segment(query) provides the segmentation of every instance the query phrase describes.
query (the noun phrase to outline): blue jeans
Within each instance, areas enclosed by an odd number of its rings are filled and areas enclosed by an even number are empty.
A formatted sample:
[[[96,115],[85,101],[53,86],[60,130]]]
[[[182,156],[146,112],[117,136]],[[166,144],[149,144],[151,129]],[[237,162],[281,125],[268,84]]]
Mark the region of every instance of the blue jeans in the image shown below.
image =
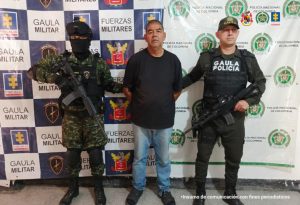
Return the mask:
[[[135,138],[134,143],[135,147],[134,148],[133,176],[133,187],[138,190],[144,190],[146,182],[146,165],[149,146],[153,145],[155,152],[156,168],[158,180],[158,186],[160,194],[165,191],[169,191],[170,181],[171,164],[169,158],[169,143],[171,136],[172,131],[172,127],[164,129],[149,129],[138,126],[133,123],[133,130]]]

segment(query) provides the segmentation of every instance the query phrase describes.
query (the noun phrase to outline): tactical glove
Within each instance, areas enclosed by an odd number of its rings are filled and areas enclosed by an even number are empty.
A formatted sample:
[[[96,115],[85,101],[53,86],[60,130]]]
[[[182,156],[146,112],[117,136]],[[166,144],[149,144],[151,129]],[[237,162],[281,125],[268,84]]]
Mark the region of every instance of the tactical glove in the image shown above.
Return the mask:
[[[67,78],[60,76],[62,75],[57,75],[55,82],[56,85],[60,88],[62,93],[69,93],[73,91],[73,86],[71,81]]]

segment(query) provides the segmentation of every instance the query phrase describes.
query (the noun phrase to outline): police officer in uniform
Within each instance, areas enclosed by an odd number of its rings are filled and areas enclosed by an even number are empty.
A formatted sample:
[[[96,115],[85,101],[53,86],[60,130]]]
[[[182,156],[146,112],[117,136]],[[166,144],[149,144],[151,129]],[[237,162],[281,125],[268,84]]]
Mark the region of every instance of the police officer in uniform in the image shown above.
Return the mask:
[[[72,49],[72,53],[65,52],[64,54],[47,56],[47,57],[31,67],[28,72],[32,79],[40,82],[49,83],[55,83],[61,90],[60,103],[63,113],[62,132],[63,146],[67,148],[66,157],[67,164],[66,166],[69,176],[69,188],[67,192],[60,201],[59,205],[69,205],[74,197],[76,197],[79,193],[78,179],[81,168],[81,153],[84,149],[88,152],[90,165],[94,183],[95,199],[97,205],[102,205],[106,204],[106,198],[104,192],[102,181],[102,177],[104,170],[104,166],[102,152],[107,141],[107,137],[103,128],[103,122],[100,115],[102,111],[102,99],[105,90],[115,93],[122,91],[122,85],[113,81],[108,67],[103,59],[99,57],[99,54],[93,54],[89,51],[90,43],[92,39],[92,31],[88,25],[74,18],[74,22],[66,24],[66,29],[69,37]],[[85,89],[87,95],[94,105],[99,115],[95,118],[90,116],[85,107],[81,98],[74,99],[67,107],[61,102],[65,97],[75,89],[70,81],[70,77],[59,69],[67,63],[70,65],[74,73]]]
[[[231,112],[234,122],[230,124],[222,116],[204,125],[202,129],[198,130],[198,150],[195,169],[196,193],[197,198],[193,202],[194,205],[201,205],[205,204],[205,195],[206,197],[205,185],[209,159],[218,137],[220,137],[225,151],[225,188],[223,200],[228,204],[233,205],[240,205],[244,204],[238,198],[236,192],[236,186],[238,175],[239,166],[243,152],[243,148],[245,133],[244,125],[245,113],[249,106],[259,103],[261,97],[265,89],[265,84],[266,80],[262,72],[254,55],[246,50],[237,48],[236,41],[239,34],[239,27],[237,19],[230,17],[226,17],[219,22],[219,26],[216,35],[220,42],[220,47],[201,53],[196,65],[190,73],[183,78],[183,86],[184,88],[194,83],[202,77],[204,77],[203,109],[211,109],[222,97],[229,96],[235,96],[239,91],[243,90],[248,82],[257,84],[258,88],[258,92],[237,102],[232,112]]]

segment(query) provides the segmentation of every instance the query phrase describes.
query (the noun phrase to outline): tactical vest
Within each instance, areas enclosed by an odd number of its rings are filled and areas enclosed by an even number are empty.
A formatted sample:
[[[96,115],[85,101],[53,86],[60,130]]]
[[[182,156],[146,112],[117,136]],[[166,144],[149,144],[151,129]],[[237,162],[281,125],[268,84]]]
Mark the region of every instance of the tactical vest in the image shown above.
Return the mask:
[[[210,68],[204,74],[204,92],[203,97],[204,101],[207,106],[212,106],[225,96],[233,96],[246,87],[248,76],[247,78],[247,73],[248,67],[245,58],[247,54],[247,50],[240,50],[242,55],[241,57],[235,57],[228,60],[224,59],[220,56],[216,56],[216,49],[212,49],[214,50],[209,51],[209,59],[205,67]]]
[[[103,77],[100,70],[97,66],[97,65],[99,58],[99,54],[95,54],[93,57],[93,61],[91,65],[86,65],[82,66],[74,63],[75,62],[69,61],[69,62],[72,69],[77,78],[82,84],[85,90],[88,97],[90,98],[96,109],[100,109],[100,107],[102,103],[102,98],[104,95],[104,89],[102,84],[103,82]],[[71,103],[70,106],[82,107],[83,109],[84,105],[82,99],[78,98]],[[63,93],[63,91],[61,96],[62,100],[63,98],[69,94],[70,93]]]

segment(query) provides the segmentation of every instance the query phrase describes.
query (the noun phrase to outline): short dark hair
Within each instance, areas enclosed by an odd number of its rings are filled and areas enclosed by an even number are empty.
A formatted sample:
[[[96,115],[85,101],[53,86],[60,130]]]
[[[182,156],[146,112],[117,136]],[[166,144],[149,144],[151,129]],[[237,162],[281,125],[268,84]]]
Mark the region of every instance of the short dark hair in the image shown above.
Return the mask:
[[[164,28],[162,24],[159,20],[153,19],[155,20],[152,20],[148,21],[147,26],[146,24],[145,30],[147,33],[147,30],[149,26],[149,25],[157,23],[158,24],[162,27],[162,30],[164,30]]]

